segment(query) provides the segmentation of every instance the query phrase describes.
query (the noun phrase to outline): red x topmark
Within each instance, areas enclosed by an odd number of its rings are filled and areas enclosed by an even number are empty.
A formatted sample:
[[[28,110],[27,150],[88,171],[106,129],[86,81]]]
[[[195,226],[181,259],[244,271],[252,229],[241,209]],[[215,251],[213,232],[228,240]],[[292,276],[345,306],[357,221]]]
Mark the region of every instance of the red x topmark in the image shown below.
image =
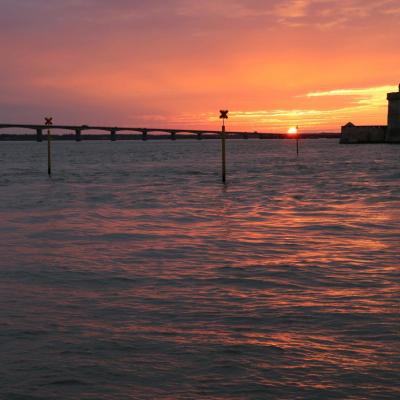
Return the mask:
[[[45,117],[45,125],[52,125],[53,121],[52,123],[53,118],[51,117],[49,118]]]
[[[220,110],[220,119],[228,119],[228,112],[230,111],[226,110]]]

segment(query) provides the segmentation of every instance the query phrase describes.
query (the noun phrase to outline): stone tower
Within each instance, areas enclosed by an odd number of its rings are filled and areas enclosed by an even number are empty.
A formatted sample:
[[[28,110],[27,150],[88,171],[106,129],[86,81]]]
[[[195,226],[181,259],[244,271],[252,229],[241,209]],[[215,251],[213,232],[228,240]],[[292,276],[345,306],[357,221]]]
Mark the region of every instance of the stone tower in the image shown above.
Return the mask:
[[[388,93],[387,98],[389,102],[388,113],[388,125],[386,137],[386,142],[400,143],[400,84],[398,92]]]

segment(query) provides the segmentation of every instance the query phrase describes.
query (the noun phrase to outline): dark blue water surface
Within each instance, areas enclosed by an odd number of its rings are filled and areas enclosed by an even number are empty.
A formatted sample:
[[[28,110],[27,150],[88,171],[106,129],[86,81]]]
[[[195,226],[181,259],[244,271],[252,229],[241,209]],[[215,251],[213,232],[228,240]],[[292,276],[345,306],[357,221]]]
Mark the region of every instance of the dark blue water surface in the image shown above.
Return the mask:
[[[266,140],[228,141],[228,186],[220,185],[219,141],[109,142],[53,143],[53,179],[46,177],[46,143],[0,143],[0,398],[9,400],[64,399],[323,399],[400,399],[400,272],[400,146],[380,145],[340,145],[334,140],[304,140],[297,160],[293,141]]]

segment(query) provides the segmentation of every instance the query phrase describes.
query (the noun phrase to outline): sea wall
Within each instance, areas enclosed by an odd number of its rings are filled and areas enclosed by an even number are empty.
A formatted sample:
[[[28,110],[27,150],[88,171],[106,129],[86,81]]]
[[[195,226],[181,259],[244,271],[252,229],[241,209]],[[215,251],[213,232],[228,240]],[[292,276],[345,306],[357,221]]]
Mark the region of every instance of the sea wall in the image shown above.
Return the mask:
[[[387,126],[357,126],[350,124],[347,125],[342,127],[341,134],[340,143],[346,144],[369,143],[383,143],[385,142]]]
[[[388,128],[386,135],[386,140],[384,140],[388,143],[400,143],[400,129],[392,128]]]

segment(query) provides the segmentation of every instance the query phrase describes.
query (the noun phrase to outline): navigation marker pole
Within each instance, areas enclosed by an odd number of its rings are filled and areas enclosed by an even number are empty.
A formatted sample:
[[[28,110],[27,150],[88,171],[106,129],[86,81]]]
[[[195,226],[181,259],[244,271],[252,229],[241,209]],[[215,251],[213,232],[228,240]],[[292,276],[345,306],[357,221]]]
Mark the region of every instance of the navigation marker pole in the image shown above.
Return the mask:
[[[221,138],[222,158],[222,181],[225,185],[226,181],[226,145],[225,124],[225,119],[228,119],[228,110],[220,110],[220,117],[223,121],[221,134]]]
[[[50,128],[48,128],[47,133],[47,137],[48,161],[48,174],[50,178],[52,173],[51,168],[51,137]],[[52,125],[52,117],[46,117],[45,120],[45,125],[49,127]]]
[[[296,146],[297,158],[299,155],[299,128],[300,127],[296,126]]]

